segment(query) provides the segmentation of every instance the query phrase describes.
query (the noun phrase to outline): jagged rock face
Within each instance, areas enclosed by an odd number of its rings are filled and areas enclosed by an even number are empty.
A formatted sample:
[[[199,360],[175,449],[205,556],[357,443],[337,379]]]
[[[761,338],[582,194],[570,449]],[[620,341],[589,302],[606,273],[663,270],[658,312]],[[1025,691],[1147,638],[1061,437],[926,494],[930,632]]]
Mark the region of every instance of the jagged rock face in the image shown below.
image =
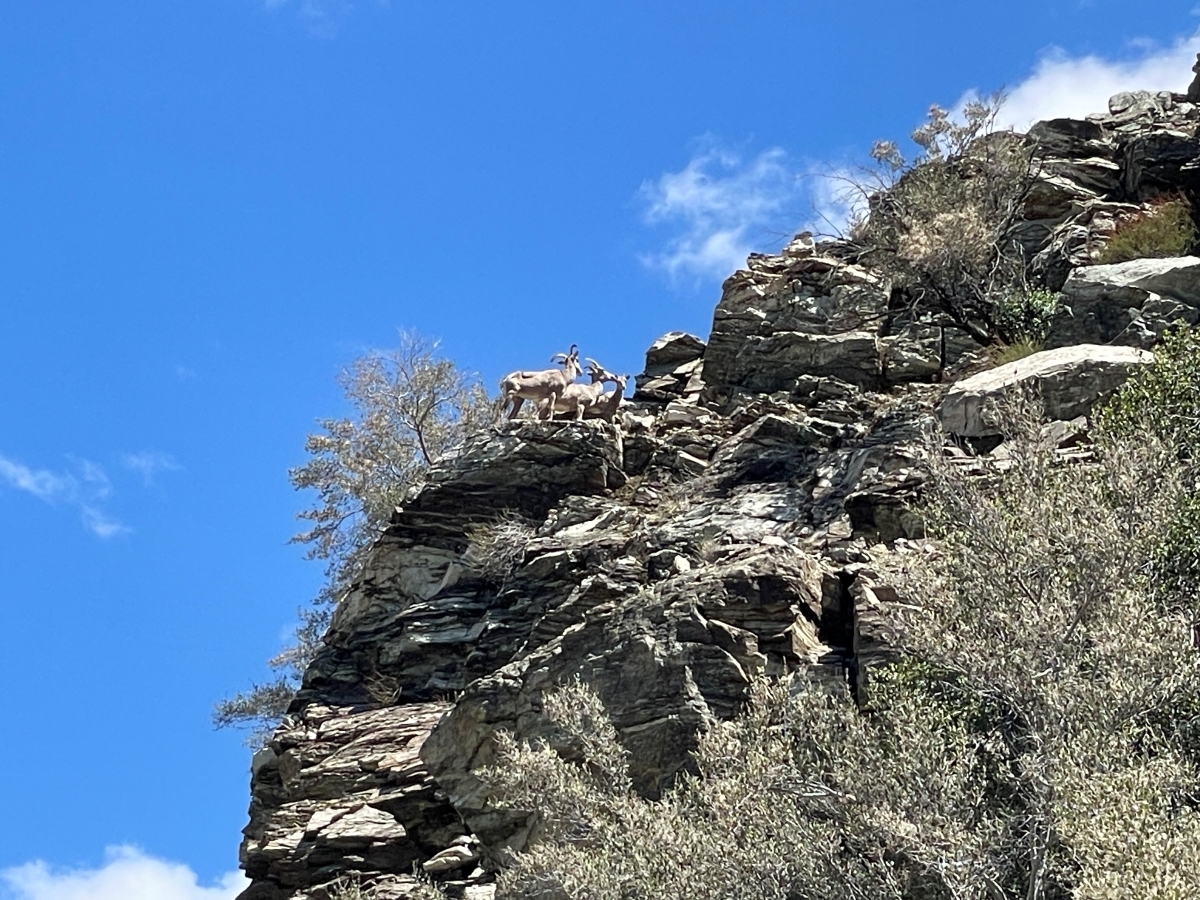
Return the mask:
[[[1014,227],[1012,237],[1026,250],[1030,274],[1052,290],[1060,290],[1074,268],[1092,264],[1121,217],[1139,211],[1143,203],[1165,194],[1182,194],[1192,200],[1200,194],[1200,144],[1194,136],[1200,124],[1200,108],[1180,94],[1133,92],[1112,97],[1108,114],[1091,116],[1086,120],[1056,119],[1035,124],[1028,133],[1040,177],[1026,201],[1022,220]]]
[[[437,467],[397,513],[343,602],[284,724],[256,758],[242,860],[253,881],[242,900],[326,900],[335,878],[356,873],[379,898],[406,898],[421,867],[453,896],[483,900],[495,864],[530,839],[528,812],[494,807],[484,773],[500,729],[573,753],[542,715],[545,692],[577,676],[599,692],[628,750],[637,790],[653,798],[692,765],[691,753],[706,722],[736,714],[755,675],[802,668],[857,691],[864,666],[889,657],[883,609],[897,597],[871,570],[880,545],[922,535],[914,503],[924,479],[925,436],[938,410],[951,431],[984,437],[988,391],[960,378],[988,364],[975,339],[949,321],[891,305],[891,287],[880,274],[856,263],[851,245],[801,235],[778,255],[755,255],[725,283],[709,341],[674,331],[651,346],[635,395],[613,422],[512,422],[477,435]],[[1063,417],[1079,416],[1146,355],[1129,348],[1078,349],[1080,342],[1150,346],[1172,318],[1199,319],[1198,258],[1088,267],[1116,220],[1162,188],[1191,191],[1197,108],[1174,94],[1117,97],[1106,116],[1041,123],[1030,130],[1040,174],[1012,234],[1027,254],[1030,277],[1065,290],[1050,342],[1075,362],[1046,368],[1036,358],[978,377],[1002,392],[1028,367]],[[510,571],[488,572],[469,551],[476,529],[512,515],[529,524]],[[1049,440],[1068,448],[1087,425],[1083,417],[1051,426]],[[971,442],[943,450],[965,466],[983,465]]]
[[[441,702],[375,708],[331,706],[308,702],[277,731],[270,745],[257,756],[252,785],[253,799],[242,849],[242,865],[254,884],[241,895],[245,900],[271,900],[304,895],[308,888],[332,880],[321,876],[322,868],[351,868],[388,874],[381,882],[401,887],[414,862],[428,857],[465,832],[459,816],[427,772],[418,754],[430,730],[451,705]]]
[[[804,242],[788,246],[780,256],[751,255],[745,270],[738,271],[725,282],[704,361],[706,400],[726,402],[739,393],[791,392],[804,378],[832,377],[856,387],[874,389],[883,383],[884,373],[877,346],[878,320],[888,301],[889,286],[874,274]]]
[[[842,638],[850,614],[836,585],[826,585],[826,573],[814,558],[779,536],[773,543],[732,547],[711,560],[700,559],[706,553],[679,543],[650,555],[645,564],[619,557],[598,583],[581,587],[583,593],[603,596],[575,606],[576,621],[564,627],[553,639],[470,688],[434,732],[422,751],[425,761],[471,829],[491,848],[523,846],[527,814],[499,813],[488,808],[489,791],[475,773],[491,760],[492,737],[498,729],[555,744],[556,730],[540,716],[542,692],[580,676],[599,692],[632,758],[631,772],[637,790],[656,798],[680,770],[689,767],[698,732],[712,716],[730,717],[741,705],[754,675],[822,663],[835,668],[844,662],[843,651],[824,642]],[[772,509],[781,532],[787,533],[789,500],[780,497]]]
[[[473,834],[487,866],[528,839],[528,813],[492,810],[480,769],[490,761],[496,730],[554,739],[540,711],[543,692],[579,675],[600,691],[630,752],[635,783],[648,796],[657,796],[690,761],[698,734],[708,720],[735,715],[755,674],[809,667],[837,684],[853,663],[855,603],[843,567],[864,557],[852,535],[900,534],[915,525],[902,511],[920,483],[918,448],[934,395],[914,388],[905,404],[828,380],[804,384],[800,403],[762,397],[726,418],[683,399],[631,406],[616,427],[602,422],[508,423],[439,465],[374,548],[368,570],[341,605],[288,719],[259,764],[242,858],[257,898],[322,898],[323,885],[350,871],[399,892],[412,865],[432,861],[451,892],[462,894],[488,876],[456,841]],[[512,574],[498,583],[475,572],[466,554],[470,528],[516,509],[538,525]],[[402,730],[404,757],[390,752],[386,728]],[[382,748],[367,736],[380,728]]]
[[[706,345],[704,341],[694,335],[679,331],[666,333],[647,350],[645,372],[637,377],[634,400],[668,401],[683,397],[694,397],[704,387],[700,377]]]

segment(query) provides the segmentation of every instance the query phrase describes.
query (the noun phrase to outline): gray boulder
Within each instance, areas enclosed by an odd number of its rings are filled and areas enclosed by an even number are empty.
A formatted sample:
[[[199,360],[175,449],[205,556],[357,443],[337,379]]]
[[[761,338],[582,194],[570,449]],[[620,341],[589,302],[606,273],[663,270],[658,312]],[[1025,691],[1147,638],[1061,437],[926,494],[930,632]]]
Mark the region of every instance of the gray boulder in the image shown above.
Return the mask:
[[[1142,259],[1110,265],[1083,266],[1073,271],[1064,285],[1058,309],[1052,321],[1045,345],[1050,349],[1084,343],[1114,344],[1147,348],[1152,347],[1170,326],[1179,321],[1195,324],[1200,321],[1200,258],[1190,257]]]
[[[1036,353],[1017,361],[977,374],[954,384],[937,408],[937,416],[947,432],[964,437],[981,437],[1000,434],[996,413],[1004,400],[1016,389],[1033,388],[1039,390],[1047,417],[1056,420],[1070,420],[1087,413],[1098,400],[1110,394],[1124,382],[1133,368],[1153,361],[1153,354],[1136,348],[1087,344]]]
[[[672,331],[657,339],[646,353],[645,371],[635,378],[636,389],[633,399],[666,402],[680,397],[697,395],[703,386],[702,376],[703,362],[706,345],[703,340],[692,334],[680,331]]]

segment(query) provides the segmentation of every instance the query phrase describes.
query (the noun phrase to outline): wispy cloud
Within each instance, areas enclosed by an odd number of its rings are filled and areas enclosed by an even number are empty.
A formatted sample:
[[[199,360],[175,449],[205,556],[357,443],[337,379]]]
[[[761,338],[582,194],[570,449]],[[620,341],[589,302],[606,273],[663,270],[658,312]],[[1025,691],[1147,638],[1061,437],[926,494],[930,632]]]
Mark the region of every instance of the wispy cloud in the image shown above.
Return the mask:
[[[1124,58],[1104,58],[1093,54],[1073,56],[1058,48],[1049,49],[1038,62],[1030,76],[1009,90],[1007,99],[1001,113],[1001,125],[1023,131],[1038,120],[1062,117],[1081,118],[1091,113],[1106,112],[1108,98],[1120,92],[1138,90],[1183,92],[1193,79],[1192,66],[1200,49],[1200,32],[1163,45],[1143,39],[1128,42],[1130,53]]]
[[[156,477],[161,473],[181,470],[181,467],[170,454],[156,450],[145,450],[134,453],[126,454],[122,457],[122,464],[128,469],[137,473],[141,476],[144,486],[149,487],[154,485]]]
[[[674,282],[725,277],[744,265],[749,253],[783,245],[797,232],[807,230],[819,235],[839,235],[865,210],[867,176],[849,164],[793,160],[782,148],[771,148],[749,157],[725,147],[709,136],[684,168],[643,183],[639,193],[644,205],[644,221],[662,234],[662,250],[641,255],[642,264],[665,273]]]
[[[45,470],[35,470],[0,455],[0,477],[12,487],[27,492],[44,501],[54,503],[66,496],[72,488],[72,482],[70,478]]]
[[[240,872],[227,873],[214,887],[201,886],[196,875],[188,866],[151,857],[134,847],[123,846],[108,849],[105,865],[96,869],[56,871],[40,860],[0,871],[0,897],[4,900],[232,900],[250,884]]]
[[[0,483],[6,483],[10,487],[30,494],[46,503],[54,505],[63,504],[76,509],[84,526],[98,537],[109,538],[131,531],[128,527],[104,513],[99,505],[112,494],[112,485],[103,467],[89,460],[72,458],[74,471],[56,472],[44,469],[35,469],[0,454]]]
[[[646,223],[667,232],[663,251],[642,255],[643,264],[664,271],[673,281],[690,277],[725,276],[744,263],[748,253],[766,236],[769,229],[800,200],[802,192],[796,172],[783,149],[769,148],[748,159],[710,137],[682,170],[662,174],[657,180],[644,182],[639,192],[645,205],[644,216]]]
[[[264,6],[269,10],[291,7],[296,9],[298,17],[304,22],[309,33],[319,38],[332,38],[338,35],[343,18],[355,9],[355,3],[350,0],[295,0],[262,0]],[[386,9],[390,7],[390,0],[375,0],[372,5]]]

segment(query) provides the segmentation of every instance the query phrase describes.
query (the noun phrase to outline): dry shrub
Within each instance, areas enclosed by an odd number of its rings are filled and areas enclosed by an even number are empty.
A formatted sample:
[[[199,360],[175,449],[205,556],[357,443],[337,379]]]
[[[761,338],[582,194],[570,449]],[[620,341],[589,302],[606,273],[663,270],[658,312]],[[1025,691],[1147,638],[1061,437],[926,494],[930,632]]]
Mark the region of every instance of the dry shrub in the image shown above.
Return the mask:
[[[928,221],[914,221],[907,232],[900,236],[897,253],[908,262],[931,270],[954,266],[976,268],[986,263],[990,235],[977,208],[936,212]]]
[[[646,801],[631,791],[623,750],[598,698],[583,685],[571,685],[548,697],[546,710],[576,747],[571,762],[545,745],[522,744],[502,735],[496,764],[484,774],[506,806],[537,810],[539,841],[517,858],[498,883],[498,898],[609,900],[614,897],[704,900],[763,900],[783,897],[860,898],[934,897],[947,882],[959,889],[996,873],[983,850],[1003,823],[987,815],[982,800],[986,772],[978,741],[963,722],[897,692],[885,716],[860,715],[846,697],[799,678],[757,684],[746,714],[733,722],[714,723],[698,748],[699,778],[684,778],[659,801]]]
[[[396,704],[402,694],[402,686],[398,679],[392,676],[377,671],[371,673],[364,678],[363,683],[369,697],[380,706],[390,706]]]
[[[485,580],[497,585],[506,584],[523,558],[527,546],[535,531],[534,526],[518,514],[507,512],[492,521],[473,526],[467,533],[468,545],[463,557],[464,562]]]
[[[967,105],[959,122],[938,106],[931,107],[927,121],[911,135],[923,153],[909,162],[893,142],[878,142],[872,152],[879,169],[850,184],[867,198],[867,215],[853,225],[850,235],[865,262],[886,275],[914,308],[944,313],[984,344],[998,336],[1009,337],[994,319],[995,306],[991,298],[1021,282],[1024,265],[1009,232],[1019,219],[1022,204],[1035,179],[1031,151],[1016,134],[994,130],[1002,98],[997,96]]]
[[[1042,344],[1026,339],[1018,339],[1012,343],[996,348],[991,357],[993,365],[997,367],[1012,363],[1043,350]]]
[[[1197,234],[1188,202],[1183,197],[1173,196],[1154,201],[1146,211],[1120,221],[1096,261],[1102,264],[1110,264],[1143,258],[1161,258],[1182,256],[1190,252],[1196,244]]]
[[[369,884],[364,884],[360,876],[355,874],[341,876],[314,891],[312,895],[314,900],[370,900],[374,900],[378,896],[396,897],[394,888],[381,892]],[[404,895],[410,900],[445,900],[447,895],[428,881],[418,878],[418,883],[407,887]]]

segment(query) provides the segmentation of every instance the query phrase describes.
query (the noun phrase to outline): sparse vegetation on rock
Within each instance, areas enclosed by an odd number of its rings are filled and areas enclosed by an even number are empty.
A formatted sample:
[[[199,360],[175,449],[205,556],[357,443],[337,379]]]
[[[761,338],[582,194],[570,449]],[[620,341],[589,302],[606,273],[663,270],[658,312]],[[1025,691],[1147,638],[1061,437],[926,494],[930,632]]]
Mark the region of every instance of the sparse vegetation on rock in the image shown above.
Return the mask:
[[[855,705],[847,694],[801,677],[759,682],[743,715],[709,728],[696,749],[696,769],[657,802],[633,791],[624,750],[596,695],[577,683],[546,697],[545,712],[563,735],[551,743],[522,743],[499,734],[495,761],[485,774],[499,801],[534,813],[534,845],[514,859],[498,883],[498,898],[704,897],[755,900],[784,896],[857,897],[1181,897],[1200,892],[1200,813],[1194,807],[1200,774],[1200,657],[1190,645],[1189,624],[1200,608],[1156,562],[1176,538],[1168,526],[1187,501],[1192,470],[1169,440],[1149,430],[1099,435],[1095,460],[1087,469],[1062,466],[1044,435],[1039,401],[1019,395],[1006,410],[1004,466],[985,479],[968,473],[934,443],[923,514],[936,544],[878,558],[879,573],[898,587],[903,601],[888,608],[901,661],[874,671]]]
[[[367,553],[407,494],[422,484],[426,470],[473,431],[492,420],[494,405],[478,380],[438,354],[438,344],[413,332],[402,331],[396,349],[369,353],[354,361],[338,378],[352,410],[351,416],[320,420],[321,431],[309,436],[305,448],[311,459],[288,473],[296,489],[316,491],[318,503],[298,516],[312,525],[292,540],[309,546],[308,558],[326,561],[326,584],[311,606],[300,609],[301,623],[291,644],[269,662],[277,678],[217,703],[213,716],[217,727],[248,726],[248,743],[257,747],[281,719],[319,645],[338,600],[360,574]]]
[[[1188,201],[1181,197],[1165,197],[1154,201],[1145,209],[1120,220],[1097,259],[1100,264],[1110,264],[1145,258],[1177,257],[1190,253],[1196,244],[1197,233]]]

